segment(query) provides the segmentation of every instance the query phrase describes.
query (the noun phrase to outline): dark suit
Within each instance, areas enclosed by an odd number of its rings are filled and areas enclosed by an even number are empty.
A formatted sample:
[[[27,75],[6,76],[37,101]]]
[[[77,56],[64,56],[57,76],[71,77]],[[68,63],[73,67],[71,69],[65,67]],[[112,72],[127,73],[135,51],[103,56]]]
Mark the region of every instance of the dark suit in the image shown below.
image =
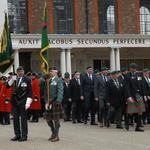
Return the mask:
[[[66,120],[69,120],[71,116],[71,102],[69,100],[70,95],[70,91],[69,84],[64,81],[63,86],[63,90],[64,90],[63,94],[63,98],[62,103],[66,117]]]
[[[15,135],[18,137],[22,137],[27,138],[28,131],[27,120],[27,110],[26,112],[25,107],[26,101],[28,97],[31,98],[32,96],[31,80],[28,77],[24,76],[23,76],[21,81],[18,87],[18,81],[14,82],[13,87],[12,101],[13,107],[13,116],[14,120],[13,118],[14,129]],[[21,116],[21,128],[20,125],[20,119],[19,119]]]
[[[140,94],[142,96],[146,94],[145,91],[141,75],[140,74],[136,72],[137,73],[130,73],[132,72],[128,73],[126,77],[127,77],[126,80],[126,89],[125,87],[126,94],[126,98],[133,97],[131,98],[136,99],[136,94]]]
[[[94,82],[94,97],[97,97],[99,100],[99,119],[100,123],[103,123],[103,120],[106,125],[106,122],[107,111],[106,102],[106,85],[108,84],[106,84],[109,79],[106,75],[105,77],[101,75],[102,76],[97,77]]]
[[[123,87],[122,83],[118,80],[114,81],[116,80],[111,79],[111,80],[107,82],[107,84],[106,99],[108,104],[109,102],[110,106],[108,113],[108,117],[107,118],[109,122],[112,118],[113,113],[115,113],[115,118],[118,126],[122,125],[121,124],[121,118],[124,104],[123,93]]]
[[[146,96],[148,100],[145,102],[146,110],[146,111],[143,115],[143,122],[146,122],[146,118],[147,120],[147,121],[150,125],[150,98],[149,100],[150,94],[150,85],[149,76],[148,78],[143,76],[142,79],[144,87],[145,95]]]
[[[95,115],[98,108],[98,103],[99,102],[95,101],[94,96],[94,81],[96,77],[93,75],[92,74],[92,79],[87,75],[89,74],[86,74],[82,75],[81,82],[82,80],[82,96],[84,96],[84,103],[85,115],[84,113],[85,122],[87,122],[88,118],[89,111],[91,110],[91,124],[94,123],[95,123]]]
[[[80,100],[81,94],[81,81],[79,78],[79,84],[76,78],[74,78],[70,80],[69,89],[70,87],[70,97],[72,100],[72,119],[74,123],[77,119],[77,121],[81,121],[82,111],[82,107],[83,103],[81,99]]]
[[[127,100],[126,102],[127,97],[126,94],[126,89],[125,91],[127,84],[128,79],[127,81],[127,75],[125,74],[119,77],[119,81],[123,86],[123,101],[124,99],[123,109],[122,116],[124,116],[125,127],[126,126],[129,124],[129,118],[131,123],[133,122],[133,117],[132,116],[128,116],[128,114],[126,112],[127,102],[126,104]]]

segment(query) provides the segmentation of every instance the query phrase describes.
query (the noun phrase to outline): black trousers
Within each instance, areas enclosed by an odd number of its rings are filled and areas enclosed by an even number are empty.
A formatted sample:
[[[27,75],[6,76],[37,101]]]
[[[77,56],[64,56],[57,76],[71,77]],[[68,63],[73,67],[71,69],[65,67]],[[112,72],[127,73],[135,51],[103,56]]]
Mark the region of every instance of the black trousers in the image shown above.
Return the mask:
[[[101,99],[100,101],[99,99],[99,107],[98,116],[98,120],[100,123],[104,123],[105,127],[106,125],[107,120],[108,106],[106,104],[105,99]]]
[[[3,124],[10,124],[10,113],[6,112],[0,112],[0,123]]]
[[[41,98],[41,109],[39,113],[39,116],[42,117],[43,117],[43,113],[45,112],[45,102],[44,98]]]
[[[77,101],[73,101],[72,104],[72,120],[74,121],[78,120],[76,121],[81,121],[82,117],[82,106],[83,104],[81,100],[75,100]]]
[[[3,112],[0,112],[0,124],[3,124]]]
[[[34,121],[38,122],[39,118],[39,110],[30,110],[32,118],[32,121]]]
[[[87,122],[89,113],[91,110],[91,123],[95,123],[95,116],[98,110],[98,105],[99,107],[98,101],[95,101],[94,98],[94,94],[92,93],[89,95],[90,96],[85,98],[84,106],[85,104],[84,111],[85,111],[84,114],[84,121]]]
[[[25,109],[25,105],[21,104],[19,105],[17,105],[13,106],[13,120],[14,132],[17,137],[23,137],[27,138],[28,131],[27,118],[27,111]]]
[[[110,106],[108,110],[107,119],[108,122],[112,122],[110,121],[115,120],[117,125],[120,126],[121,126],[122,116],[123,109],[123,105],[118,106],[117,108],[113,106]]]
[[[63,102],[63,107],[66,119],[65,117],[65,119],[68,120],[71,118],[71,109],[72,103],[70,102],[65,102],[64,104]]]
[[[142,118],[143,122],[144,122],[148,121],[146,122],[150,123],[150,101],[146,101],[148,102],[145,102],[146,110],[147,111],[143,113]]]

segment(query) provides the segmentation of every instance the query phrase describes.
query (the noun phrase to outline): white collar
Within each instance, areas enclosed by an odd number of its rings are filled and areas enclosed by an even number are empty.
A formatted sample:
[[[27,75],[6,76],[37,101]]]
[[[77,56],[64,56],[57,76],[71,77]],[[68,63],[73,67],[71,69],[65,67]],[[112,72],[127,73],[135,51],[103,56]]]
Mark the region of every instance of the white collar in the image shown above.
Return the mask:
[[[57,76],[53,76],[55,77],[52,77],[52,80],[54,80],[54,78]]]

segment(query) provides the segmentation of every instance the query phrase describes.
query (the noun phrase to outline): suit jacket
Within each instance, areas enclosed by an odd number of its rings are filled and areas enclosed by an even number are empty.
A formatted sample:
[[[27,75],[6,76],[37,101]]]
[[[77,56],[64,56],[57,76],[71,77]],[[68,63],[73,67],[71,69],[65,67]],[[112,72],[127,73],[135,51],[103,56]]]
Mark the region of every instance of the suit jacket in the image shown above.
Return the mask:
[[[63,82],[61,78],[60,80],[60,78],[56,76],[56,77],[53,78],[50,83],[50,97],[52,101],[57,101],[61,102],[63,98]]]
[[[68,100],[70,96],[70,92],[69,83],[68,86],[66,84],[64,80],[63,85],[63,98],[62,103],[65,104],[63,103],[68,103],[70,101]]]
[[[76,101],[80,101],[80,98],[82,95],[81,89],[82,91],[81,86],[81,79],[80,82],[80,86],[77,80],[75,79],[77,78],[74,78],[70,80],[69,88],[70,90],[70,96],[73,102]]]
[[[18,87],[17,82],[14,82],[12,86],[13,86],[12,101],[13,105],[17,105],[21,104],[25,105],[26,101],[28,97],[32,98],[32,90],[31,81],[28,77],[24,76],[23,76],[21,81]]]
[[[94,96],[99,98],[101,100],[105,100],[106,98],[106,89],[107,83],[105,83],[109,81],[109,78],[107,77],[106,76],[107,80],[108,81],[104,81],[102,74],[101,76],[100,76],[96,78],[95,77],[94,84]]]
[[[126,102],[127,95],[126,97],[126,93],[127,79],[127,75],[123,75],[121,76],[120,76],[118,80],[119,80],[119,81],[123,86],[123,97]]]
[[[132,98],[136,99],[136,95],[138,94],[142,96],[143,95],[145,96],[146,95],[143,82],[142,80],[143,80],[141,75],[137,72],[133,74],[131,72],[127,74],[126,83],[125,91],[126,93],[126,98],[132,97]]]
[[[106,99],[108,103],[110,103],[111,106],[118,107],[121,105],[124,105],[123,94],[123,87],[122,83],[118,80],[119,84],[118,88],[117,86],[113,79],[110,79],[107,83],[106,95]]]
[[[144,77],[143,75],[142,79],[144,87],[145,95],[146,96],[150,96],[150,84],[149,86],[150,82],[148,85],[148,83]],[[143,94],[143,96],[144,96],[144,95]]]
[[[96,77],[94,77],[96,76],[92,74],[92,80],[89,78],[87,73],[83,75],[82,74],[81,79],[82,90],[81,93],[82,91],[82,96],[86,97],[84,98],[87,99],[92,95],[94,96],[94,81]]]

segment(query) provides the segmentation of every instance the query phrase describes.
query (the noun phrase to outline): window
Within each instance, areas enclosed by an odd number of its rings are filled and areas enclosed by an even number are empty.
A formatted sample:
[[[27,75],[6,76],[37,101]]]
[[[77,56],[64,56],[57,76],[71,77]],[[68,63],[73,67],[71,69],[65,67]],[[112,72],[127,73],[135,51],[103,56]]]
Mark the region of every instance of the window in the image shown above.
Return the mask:
[[[150,11],[148,10],[149,9],[143,6],[140,8],[140,28],[141,34],[150,35]]]
[[[102,34],[115,34],[116,30],[115,23],[115,0],[99,0],[99,9],[100,25],[100,30]]]
[[[27,1],[25,0],[8,0],[8,14],[10,26],[11,32],[18,33],[27,33],[28,31],[27,15]]]
[[[107,10],[107,33],[110,34],[115,34],[115,15],[114,6],[109,6]]]
[[[55,33],[60,34],[69,34],[73,33],[73,0],[54,0],[54,19]]]

